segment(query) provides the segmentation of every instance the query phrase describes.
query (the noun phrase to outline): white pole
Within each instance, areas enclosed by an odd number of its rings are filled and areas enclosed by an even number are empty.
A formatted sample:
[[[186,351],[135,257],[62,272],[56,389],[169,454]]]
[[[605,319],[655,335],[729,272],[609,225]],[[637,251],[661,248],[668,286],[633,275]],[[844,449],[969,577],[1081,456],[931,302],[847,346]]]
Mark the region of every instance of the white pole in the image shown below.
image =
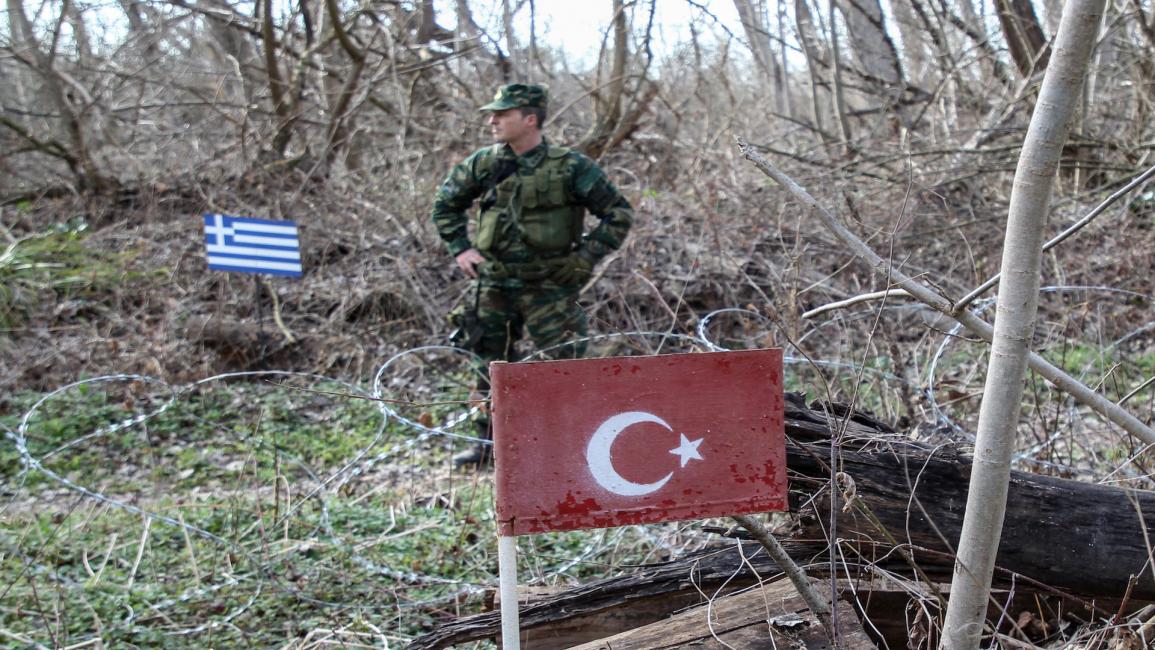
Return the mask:
[[[519,612],[517,588],[516,536],[500,536],[498,549],[500,602],[502,625],[502,644],[503,650],[520,650]]]

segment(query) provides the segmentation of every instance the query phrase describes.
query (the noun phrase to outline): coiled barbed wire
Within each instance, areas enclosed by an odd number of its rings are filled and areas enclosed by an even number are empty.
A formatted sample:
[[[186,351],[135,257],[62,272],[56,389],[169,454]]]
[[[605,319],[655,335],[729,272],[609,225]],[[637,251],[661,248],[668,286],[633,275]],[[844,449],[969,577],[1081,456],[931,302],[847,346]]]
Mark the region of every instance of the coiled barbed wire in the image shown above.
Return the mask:
[[[334,530],[329,519],[328,495],[375,465],[399,457],[434,436],[471,441],[477,438],[451,430],[453,426],[465,421],[475,406],[464,405],[467,410],[440,426],[428,426],[403,414],[397,406],[387,401],[386,377],[405,361],[429,353],[458,357],[460,365],[471,368],[476,357],[471,353],[441,344],[406,350],[388,359],[376,372],[369,392],[340,379],[312,373],[280,370],[243,371],[218,374],[180,386],[141,374],[111,374],[69,383],[42,396],[22,414],[15,430],[5,429],[5,439],[15,447],[22,466],[13,483],[11,503],[25,486],[28,475],[35,473],[87,500],[202,538],[257,569],[233,574],[218,585],[189,587],[171,597],[149,604],[146,611],[158,613],[223,590],[251,585],[250,592],[240,605],[200,625],[165,631],[168,635],[189,636],[227,625],[254,607],[270,579],[276,580],[250,549],[201,527],[133,503],[63,475],[46,465],[47,461],[106,436],[147,424],[201,389],[216,382],[266,380],[274,387],[282,386],[272,380],[301,379],[340,386],[349,397],[374,400],[381,417],[370,440],[330,474],[320,478],[301,462],[313,485],[269,525],[275,527],[291,518],[307,503],[315,503],[320,510],[319,531],[333,547],[349,551],[349,560],[363,571],[404,584],[451,586],[453,590],[438,596],[397,604],[402,609],[438,607],[492,589],[496,581],[477,583],[384,566],[358,552],[348,540]],[[70,391],[115,383],[146,386],[167,392],[167,398],[159,404],[123,420],[95,428],[38,456],[29,449],[28,436],[34,419],[45,406]],[[600,552],[595,546],[589,545],[563,567],[564,572]],[[118,625],[129,628],[138,627],[143,611],[131,607]],[[385,442],[389,421],[416,433]],[[591,341],[656,335],[645,331],[587,337]],[[295,597],[319,605],[348,608],[350,603],[325,602],[292,589]],[[699,344],[705,343],[682,335],[658,334],[661,338]],[[44,574],[54,574],[50,567],[41,567]]]
[[[346,397],[373,401],[380,416],[369,440],[324,477],[316,475],[304,462],[297,463],[310,477],[311,486],[268,525],[275,527],[284,523],[311,502],[319,509],[317,534],[323,534],[330,545],[347,553],[350,561],[366,573],[409,585],[438,585],[451,588],[450,592],[396,604],[397,609],[439,607],[493,588],[495,581],[473,582],[384,566],[361,553],[354,542],[334,529],[329,512],[329,497],[379,464],[391,462],[436,437],[452,441],[489,442],[455,430],[467,422],[478,406],[468,399],[440,425],[424,423],[401,412],[404,401],[390,401],[388,394],[397,388],[416,389],[432,396],[435,386],[409,386],[401,375],[407,362],[421,368],[434,364],[460,368],[467,381],[476,371],[478,359],[473,353],[444,345],[427,345],[403,351],[387,359],[375,372],[369,390],[339,379],[313,373],[274,370],[221,373],[179,387],[141,374],[113,374],[70,383],[45,394],[21,415],[16,430],[5,429],[5,439],[15,447],[22,468],[13,479],[11,504],[26,485],[29,475],[38,474],[85,499],[197,536],[242,559],[250,568],[248,572],[232,573],[221,584],[188,588],[168,598],[149,604],[148,611],[159,613],[225,589],[250,586],[250,592],[240,605],[202,624],[164,632],[169,635],[190,636],[228,624],[253,608],[269,582],[311,604],[348,609],[357,605],[322,600],[280,583],[271,566],[245,546],[203,528],[119,498],[54,471],[44,463],[99,438],[147,424],[204,387],[217,382],[267,380],[274,387],[293,388],[273,381],[304,380],[340,386]],[[45,406],[70,391],[119,382],[155,388],[168,396],[144,411],[84,433],[40,455],[33,455],[27,443],[32,420]],[[544,359],[557,348],[578,344],[616,343],[627,352],[657,354],[676,346],[695,351],[722,351],[730,349],[711,328],[726,316],[754,320],[762,329],[748,337],[752,343],[763,339],[774,327],[768,318],[750,309],[727,308],[710,312],[699,320],[694,337],[672,332],[637,331],[595,335],[531,353],[524,360]],[[922,389],[925,400],[938,421],[966,435],[962,427],[948,417],[935,395],[937,371],[949,345],[960,330],[946,332],[928,363]],[[621,544],[622,533],[609,533],[588,543],[555,569],[555,575],[565,575],[609,546]],[[788,364],[809,364],[856,373],[870,373],[889,381],[910,382],[892,373],[859,364],[819,359],[811,361],[791,351],[784,359]],[[1016,455],[1016,462],[1040,464],[1068,472],[1076,469],[1032,457],[1054,440],[1054,436]],[[641,536],[653,547],[669,553],[687,549],[686,543],[672,544],[669,538],[641,526]],[[1097,291],[1150,299],[1138,293],[1103,287],[1043,287],[1042,292]],[[1111,350],[1153,328],[1149,323],[1108,344]],[[130,628],[139,626],[140,613],[132,609],[119,623]],[[417,435],[388,434],[390,422]],[[993,305],[992,298],[975,306],[979,313]],[[33,567],[50,576],[53,572],[49,567]]]
[[[922,389],[926,400],[936,420],[957,434],[974,443],[974,435],[946,414],[936,397],[934,388],[937,384],[938,367],[951,343],[957,339],[963,329],[962,324],[955,324],[943,337],[927,365],[925,382]],[[1039,460],[1034,457],[1061,437],[1062,433],[1057,431],[1046,439],[1014,454],[1011,463],[1041,466],[1073,474],[1088,474],[1086,469]],[[1080,292],[1114,294],[1150,301],[1151,296],[1128,290],[1102,286],[1075,285],[1071,286],[1045,286],[1040,288],[1040,293],[1055,293]],[[1107,345],[1103,350],[1112,350],[1131,339],[1155,328],[1155,324],[1150,323],[1131,331]],[[971,308],[973,312],[980,315],[995,305],[998,298],[993,297],[974,302]],[[1073,400],[1067,399],[1065,403],[1070,421],[1077,421],[1079,408]],[[1082,382],[1088,370],[1085,366],[1075,378]]]

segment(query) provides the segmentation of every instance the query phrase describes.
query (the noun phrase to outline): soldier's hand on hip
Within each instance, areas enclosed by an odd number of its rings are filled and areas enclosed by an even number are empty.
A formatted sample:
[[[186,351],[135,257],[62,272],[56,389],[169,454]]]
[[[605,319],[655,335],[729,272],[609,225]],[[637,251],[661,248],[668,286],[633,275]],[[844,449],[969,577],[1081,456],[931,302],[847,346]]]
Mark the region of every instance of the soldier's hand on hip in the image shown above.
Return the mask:
[[[575,252],[563,258],[559,258],[553,262],[554,268],[550,275],[550,279],[563,286],[580,286],[589,280],[594,264],[591,259],[579,252]]]
[[[462,252],[455,257],[456,262],[460,269],[464,271],[469,278],[478,278],[477,266],[486,260],[476,248],[471,248]]]

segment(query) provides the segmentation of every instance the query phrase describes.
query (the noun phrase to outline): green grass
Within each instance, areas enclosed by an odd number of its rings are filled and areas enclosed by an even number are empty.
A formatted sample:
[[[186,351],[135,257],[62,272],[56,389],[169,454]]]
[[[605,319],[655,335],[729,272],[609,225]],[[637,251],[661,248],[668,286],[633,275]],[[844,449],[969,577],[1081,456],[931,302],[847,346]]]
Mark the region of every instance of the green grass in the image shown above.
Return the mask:
[[[142,277],[142,273],[129,270],[134,253],[130,251],[112,254],[91,249],[84,244],[89,232],[84,221],[75,219],[43,232],[21,238],[0,251],[0,328],[13,328],[24,323],[38,306],[67,300],[82,299],[111,292]]]
[[[419,439],[417,432],[392,419],[381,436],[377,403],[336,394],[348,388],[319,383],[306,392],[256,381],[213,383],[183,394],[162,413],[130,427],[117,425],[166,404],[169,394],[150,385],[127,381],[106,381],[70,388],[47,401],[28,419],[28,452],[55,473],[119,502],[111,506],[67,490],[41,472],[31,471],[22,483],[12,483],[0,529],[0,628],[15,635],[0,643],[21,646],[17,639],[62,648],[99,637],[108,648],[280,647],[320,630],[379,631],[397,645],[448,618],[482,610],[484,589],[497,587],[497,562],[492,483],[488,474],[449,473],[447,460],[455,445],[438,436]],[[656,559],[653,544],[631,529],[552,534],[524,540],[520,564],[522,583],[553,584],[608,575],[624,565]],[[459,416],[463,405],[444,397],[468,385],[447,377],[423,404],[398,407],[409,418],[436,424]],[[26,394],[7,398],[0,423],[12,431],[40,396]],[[363,473],[335,479],[319,490],[320,482],[367,449],[366,459],[392,451],[378,461],[359,465]],[[14,477],[22,465],[10,440],[0,447],[0,471]],[[152,513],[151,521],[133,507]]]
[[[66,477],[82,471],[85,479],[99,484],[116,479],[123,466],[133,467],[136,487],[161,485],[177,489],[226,482],[241,474],[250,474],[265,482],[280,474],[292,479],[305,478],[349,460],[380,437],[381,415],[375,402],[352,398],[336,401],[320,396],[267,386],[208,386],[181,396],[161,412],[131,427],[123,423],[162,409],[173,395],[135,382],[98,385],[85,384],[62,393],[40,406],[28,420],[25,436],[29,454],[40,460],[45,468]],[[14,431],[19,425],[19,416],[30,409],[37,396],[25,395],[14,398],[6,408],[11,414],[0,417],[0,424]],[[10,476],[20,469],[20,457],[13,445],[0,450],[0,471]],[[34,486],[50,479],[35,472],[29,479]],[[321,409],[303,407],[319,400],[325,403]]]
[[[74,218],[42,232],[18,239],[0,250],[0,329],[11,329],[23,326],[38,306],[58,305],[67,300],[89,302],[94,306],[103,301],[93,299],[128,289],[143,279],[165,276],[165,269],[135,270],[132,263],[140,252],[135,249],[111,254],[88,247],[85,242],[89,235],[88,226],[81,218]]]
[[[788,392],[803,393],[809,403],[815,401],[831,401],[841,403],[849,403],[853,397],[855,409],[871,413],[885,421],[895,422],[906,413],[906,408],[902,400],[899,383],[901,379],[896,376],[891,358],[886,355],[866,358],[864,366],[859,366],[859,360],[849,361],[844,364],[829,364],[820,362],[816,367],[806,360],[799,360],[786,364],[784,371],[784,389]],[[910,387],[909,392],[917,392],[917,387]]]
[[[1116,348],[1105,348],[1094,346],[1077,344],[1046,351],[1045,356],[1072,376],[1078,378],[1089,385],[1098,387],[1115,400],[1120,399],[1132,389],[1155,374],[1155,350],[1143,352],[1124,352]]]
[[[153,505],[152,510],[218,536],[224,541],[205,539],[169,523],[153,522],[146,536],[142,517],[119,510],[86,506],[60,514],[38,514],[4,530],[6,603],[19,603],[17,610],[5,609],[0,619],[6,629],[46,643],[73,644],[97,633],[114,648],[125,644],[143,647],[205,647],[206,643],[268,647],[314,627],[332,627],[352,610],[379,622],[410,603],[446,597],[457,589],[448,583],[407,584],[395,574],[429,575],[468,581],[488,578],[489,570],[478,572],[468,560],[479,538],[460,529],[451,510],[417,507],[393,515],[374,501],[333,500],[325,522],[320,508],[310,505],[288,515],[278,514],[270,501],[212,499],[192,505],[166,502]],[[410,617],[395,632],[411,634],[433,623],[432,612]],[[194,634],[175,634],[208,625]],[[146,549],[137,563],[142,539]]]

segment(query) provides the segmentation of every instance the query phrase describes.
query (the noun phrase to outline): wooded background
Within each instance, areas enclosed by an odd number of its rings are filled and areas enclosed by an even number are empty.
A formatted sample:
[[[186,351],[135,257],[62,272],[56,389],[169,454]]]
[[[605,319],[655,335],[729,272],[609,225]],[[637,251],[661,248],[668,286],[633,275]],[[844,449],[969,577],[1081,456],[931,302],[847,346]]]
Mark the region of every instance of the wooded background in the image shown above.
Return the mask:
[[[782,169],[853,233],[899,269],[956,302],[997,272],[1015,169],[1064,3],[1017,0],[777,0],[596,0],[608,15],[597,60],[573,59],[567,44],[542,36],[546,0],[423,1],[6,0],[0,61],[0,416],[21,416],[17,393],[41,393],[82,378],[132,372],[178,384],[234,370],[289,369],[357,382],[371,380],[393,355],[447,339],[446,312],[468,292],[427,218],[434,191],[452,164],[490,141],[478,109],[502,82],[548,83],[552,100],[547,136],[595,157],[636,208],[637,220],[628,244],[604,264],[582,298],[596,333],[630,337],[633,352],[669,351],[671,336],[698,336],[721,348],[781,345],[788,350],[788,387],[818,399],[855,403],[913,438],[933,443],[973,441],[988,348],[927,308],[895,295],[855,301],[889,285],[813,219],[806,206],[743,159],[736,137]],[[1150,426],[1155,408],[1155,191],[1145,182],[1155,164],[1155,10],[1149,0],[1108,3],[1056,181],[1046,234],[1048,239],[1094,213],[1094,219],[1044,254],[1040,309],[1033,347],[1046,358]],[[1030,373],[1014,462],[1022,470],[1151,489],[1151,465],[1145,446]],[[301,225],[305,276],[290,282],[207,271],[201,217],[206,211],[296,221]],[[673,4],[691,18],[685,33],[668,30],[662,12]],[[977,295],[972,308],[991,320],[995,289]]]
[[[685,2],[605,0],[609,15],[597,60],[568,61],[563,24],[541,39],[542,5],[529,1],[467,2],[197,1],[8,2],[0,62],[0,192],[7,251],[0,264],[0,314],[8,342],[0,348],[0,388],[44,390],[85,375],[135,371],[179,382],[237,368],[296,368],[364,380],[395,352],[446,339],[446,314],[466,290],[427,219],[433,192],[450,165],[490,140],[477,109],[501,82],[549,83],[553,102],[547,135],[596,157],[639,212],[632,238],[583,295],[596,332],[711,330],[737,346],[779,344],[821,363],[797,365],[793,387],[829,399],[848,399],[873,381],[871,409],[906,426],[928,424],[972,432],[986,348],[951,333],[954,324],[901,297],[812,310],[886,288],[886,278],[871,273],[798,202],[741,158],[734,140],[742,136],[900,271],[930,283],[955,302],[997,272],[1013,172],[1056,30],[1061,3],[878,0]],[[1149,2],[1129,1],[1108,5],[1058,176],[1048,238],[1097,211],[1090,223],[1046,254],[1036,348],[1053,362],[1115,401],[1125,397],[1150,421],[1155,363],[1149,311],[1155,273],[1155,195],[1143,179],[1154,159],[1155,17]],[[302,281],[253,281],[204,269],[199,216],[205,212],[292,219],[301,225],[306,273]],[[1099,432],[1104,427],[1036,380],[1024,423],[1042,448],[1083,446],[1059,419]],[[662,30],[672,8],[691,19],[685,32]],[[990,319],[994,291],[975,293],[974,309]]]
[[[589,295],[591,315],[604,329],[691,329],[704,312],[721,307],[768,308],[791,339],[802,340],[812,329],[798,317],[809,309],[884,285],[862,269],[786,195],[737,158],[733,137],[741,136],[774,160],[863,237],[912,275],[923,274],[956,299],[994,273],[1013,172],[1062,4],[895,1],[885,15],[879,2],[733,2],[741,24],[720,23],[708,7],[689,1],[690,33],[656,47],[658,2],[614,3],[597,64],[587,71],[567,62],[564,47],[513,27],[540,21],[534,2],[293,2],[9,2],[0,93],[0,193],[8,242],[55,227],[82,227],[92,234],[87,245],[115,249],[135,290],[102,287],[141,304],[117,338],[152,348],[153,371],[205,373],[216,361],[192,369],[184,328],[210,313],[249,323],[278,308],[299,343],[283,352],[319,369],[341,367],[365,377],[380,354],[443,334],[445,312],[463,290],[427,220],[431,194],[452,163],[488,141],[476,110],[503,81],[549,83],[554,103],[548,135],[597,157],[638,209],[635,237]],[[1076,127],[1067,146],[1051,223],[1056,233],[1151,165],[1154,19],[1148,2],[1108,6]],[[1143,185],[1115,204],[1088,229],[1053,252],[1044,285],[1109,289],[1056,296],[1058,303],[1097,301],[1096,317],[1113,326],[1128,302],[1150,296],[1152,198]],[[307,277],[254,301],[246,280],[204,272],[196,221],[204,211],[293,219],[302,224]],[[52,326],[56,293],[5,266],[11,280],[2,309],[13,324]],[[808,336],[816,356],[850,360],[842,340],[862,338],[844,311],[820,336]],[[75,350],[70,369],[108,370],[111,357],[87,345]],[[44,371],[5,351],[6,382],[34,380]],[[921,365],[877,344],[869,356],[891,358],[892,369]],[[892,339],[923,335],[899,314]],[[32,331],[16,326],[9,332],[18,340]],[[1096,334],[1100,343],[1127,332]]]

